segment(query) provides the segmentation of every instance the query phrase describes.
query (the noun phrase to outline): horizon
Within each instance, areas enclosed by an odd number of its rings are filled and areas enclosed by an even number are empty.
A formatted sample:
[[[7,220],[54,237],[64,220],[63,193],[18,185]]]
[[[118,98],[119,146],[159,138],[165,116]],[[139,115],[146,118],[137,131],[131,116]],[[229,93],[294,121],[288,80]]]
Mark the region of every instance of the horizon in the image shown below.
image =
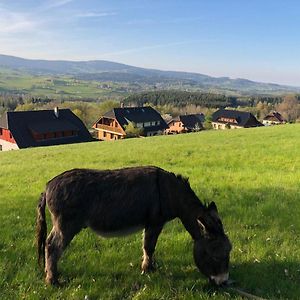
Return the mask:
[[[143,68],[145,67],[143,67],[134,65],[128,65],[128,64],[116,61],[103,60],[99,59],[93,60],[76,60],[56,59],[42,59],[44,58],[38,59],[33,58],[19,57],[17,56],[4,54],[0,53],[0,55],[1,55],[18,58],[18,59],[22,59],[35,61],[39,60],[43,61],[62,62],[84,62],[103,61],[117,64],[126,65],[131,66],[129,67]],[[258,81],[245,78],[236,77],[236,78],[228,76],[224,76],[216,77],[218,76],[209,75],[197,72],[190,72],[174,70],[166,69],[167,70],[161,69],[149,68],[144,68],[146,69],[150,70],[154,70],[170,72],[175,72],[190,73],[210,76],[214,78],[228,78],[232,80],[245,80],[260,83],[272,84],[285,86],[289,86],[295,88],[300,88],[300,84],[299,86],[293,85],[289,85],[278,83],[263,81]]]
[[[214,0],[204,4],[194,0],[184,2],[167,0],[162,3],[158,1],[140,0],[99,2],[95,0],[84,2],[80,0],[40,0],[14,1],[0,0],[0,54],[32,59],[79,61],[104,60],[143,68],[203,74],[214,77],[228,77],[234,79],[245,79],[253,81],[300,87],[300,61],[298,57],[300,42],[298,30],[300,22],[296,15],[300,8],[300,3],[292,0],[283,1],[262,1],[255,0],[250,3],[242,3],[236,0],[229,0],[224,3]]]

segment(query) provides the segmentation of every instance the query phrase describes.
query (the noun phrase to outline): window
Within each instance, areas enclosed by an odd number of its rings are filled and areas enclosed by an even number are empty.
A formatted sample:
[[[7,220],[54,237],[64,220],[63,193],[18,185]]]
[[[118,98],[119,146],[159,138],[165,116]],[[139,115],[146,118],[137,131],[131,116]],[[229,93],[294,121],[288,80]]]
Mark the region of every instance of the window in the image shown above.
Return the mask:
[[[10,132],[9,137],[10,135],[10,139],[12,139],[12,134]]]
[[[107,132],[103,131],[103,137],[106,137],[106,133]]]
[[[0,135],[3,135],[3,130],[4,129],[0,128]]]

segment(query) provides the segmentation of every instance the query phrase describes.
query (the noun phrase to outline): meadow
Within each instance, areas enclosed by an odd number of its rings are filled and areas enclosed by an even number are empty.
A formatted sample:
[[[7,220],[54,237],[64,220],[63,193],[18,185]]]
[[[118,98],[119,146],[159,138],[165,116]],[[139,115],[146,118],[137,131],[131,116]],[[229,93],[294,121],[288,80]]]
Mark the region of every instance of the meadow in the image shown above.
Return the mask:
[[[13,70],[2,68],[0,67],[0,93],[31,95],[37,97],[63,100],[76,99],[80,100],[83,99],[115,99],[122,96],[122,97],[126,96],[129,92],[135,92],[137,88],[136,88],[135,84],[126,83],[120,84],[121,83],[105,82],[100,83],[95,80],[86,81],[88,80],[78,80],[70,76],[64,75],[59,76],[43,75],[32,75],[20,70]]]
[[[300,124],[273,127],[219,131],[210,131],[174,136],[165,136],[109,142],[97,142],[82,144],[31,149],[0,153],[0,299],[7,299],[168,299],[242,299],[242,297],[229,290],[216,289],[208,285],[207,280],[197,269],[194,263],[192,253],[193,241],[178,219],[167,224],[159,238],[155,254],[157,271],[148,275],[140,275],[142,233],[120,238],[104,239],[87,229],[76,236],[64,254],[59,264],[61,287],[50,287],[44,284],[44,274],[37,264],[34,241],[35,231],[35,211],[38,198],[48,180],[64,170],[78,167],[103,169],[142,165],[155,165],[176,173],[189,177],[191,186],[203,202],[216,201],[226,231],[233,244],[231,259],[230,277],[237,281],[236,285],[253,294],[268,299],[300,299]],[[50,218],[47,214],[48,232],[50,229]]]

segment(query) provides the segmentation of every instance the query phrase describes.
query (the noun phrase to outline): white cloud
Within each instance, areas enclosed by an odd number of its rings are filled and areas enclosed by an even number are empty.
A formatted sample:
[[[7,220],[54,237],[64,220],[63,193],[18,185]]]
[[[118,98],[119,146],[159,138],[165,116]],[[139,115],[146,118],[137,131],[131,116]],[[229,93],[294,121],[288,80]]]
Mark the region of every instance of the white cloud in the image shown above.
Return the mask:
[[[10,11],[3,9],[0,8],[0,34],[26,32],[32,30],[37,26],[37,22],[31,19],[29,15],[27,14],[15,12]]]
[[[43,7],[44,9],[48,9],[57,8],[65,5],[69,3],[75,1],[73,0],[50,0],[46,2]]]
[[[115,12],[85,12],[87,13],[82,13],[75,15],[76,17],[83,18],[91,18],[104,17],[117,15],[117,13]]]

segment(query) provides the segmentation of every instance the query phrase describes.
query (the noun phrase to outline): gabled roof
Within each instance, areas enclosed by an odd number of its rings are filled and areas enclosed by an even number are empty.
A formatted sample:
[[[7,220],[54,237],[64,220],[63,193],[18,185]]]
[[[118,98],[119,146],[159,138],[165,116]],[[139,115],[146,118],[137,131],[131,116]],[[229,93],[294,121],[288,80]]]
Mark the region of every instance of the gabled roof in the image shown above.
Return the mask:
[[[116,108],[104,114],[104,117],[116,119],[122,128],[125,130],[125,126],[129,124],[129,122],[140,123],[152,122],[159,121],[159,125],[144,127],[145,132],[157,131],[166,129],[168,127],[166,123],[161,116],[156,110],[148,106],[143,107],[130,107]]]
[[[229,110],[221,109],[212,114],[212,122],[226,123],[243,127],[250,127],[263,126],[254,116],[252,113],[248,112],[241,111],[235,110]],[[237,123],[230,122],[228,121],[224,121],[220,120],[220,118],[230,119],[234,119]]]
[[[86,142],[92,141],[92,137],[83,123],[70,109],[60,109],[57,118],[53,110],[22,111],[10,112],[5,113],[0,119],[0,127],[9,129],[19,148],[23,148],[41,146]],[[32,137],[32,131],[40,134],[63,131],[77,131],[79,135],[46,140],[37,141]]]
[[[168,124],[169,124],[173,121],[179,121],[183,123],[184,127],[191,130],[195,129],[196,126],[200,126],[198,127],[202,128],[202,122],[204,115],[202,114],[191,114],[187,115],[181,115],[171,120]]]
[[[279,112],[277,112],[275,111],[267,115],[264,119],[265,120],[270,120],[282,122],[286,122],[286,121]]]

